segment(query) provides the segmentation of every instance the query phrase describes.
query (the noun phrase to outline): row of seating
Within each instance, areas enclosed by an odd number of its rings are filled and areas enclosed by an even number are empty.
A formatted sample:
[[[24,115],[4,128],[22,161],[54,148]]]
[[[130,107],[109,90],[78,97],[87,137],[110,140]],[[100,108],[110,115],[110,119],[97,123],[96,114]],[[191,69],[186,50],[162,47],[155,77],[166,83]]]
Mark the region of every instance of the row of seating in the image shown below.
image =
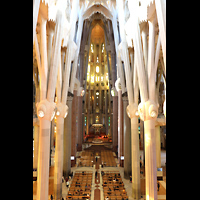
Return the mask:
[[[114,167],[118,166],[117,165],[115,161],[115,159],[113,155],[113,152],[109,150],[102,150],[101,153],[101,161],[102,161],[104,166],[109,167],[109,166]]]
[[[93,161],[94,157],[93,155],[93,151],[89,151],[90,150],[86,151],[82,151],[80,160],[79,161],[78,166],[83,167],[93,167]]]
[[[85,199],[90,200],[91,198],[91,194],[92,178],[92,174],[94,173],[90,172],[83,171],[81,172],[76,172],[73,177],[72,182],[69,189],[68,194],[66,197],[66,199],[76,200]]]
[[[124,187],[124,183],[123,182],[120,174],[119,171],[105,171],[107,172],[102,171],[101,173],[103,180],[103,182],[102,187],[103,185],[104,199],[107,200],[128,200],[128,196],[126,191]]]

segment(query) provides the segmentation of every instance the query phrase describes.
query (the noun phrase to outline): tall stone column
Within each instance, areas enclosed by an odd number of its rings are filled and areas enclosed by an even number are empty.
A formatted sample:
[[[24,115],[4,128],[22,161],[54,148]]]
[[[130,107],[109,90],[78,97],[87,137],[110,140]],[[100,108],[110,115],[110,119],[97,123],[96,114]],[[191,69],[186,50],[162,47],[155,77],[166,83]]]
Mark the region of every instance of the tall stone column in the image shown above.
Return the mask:
[[[108,99],[107,88],[105,91],[105,119],[106,131],[106,135],[108,135]]]
[[[156,144],[156,158],[157,168],[161,168],[161,149],[160,134],[160,127],[158,124],[156,127],[155,125],[155,130]]]
[[[113,138],[112,136],[113,146],[113,151],[117,151],[118,137],[118,97],[116,96],[111,97],[113,98],[113,136],[112,134]]]
[[[140,179],[140,170],[139,145],[138,125],[138,108],[137,103],[132,103],[134,104],[129,104],[127,108],[127,113],[128,115],[131,119],[131,142],[132,160],[132,197],[135,199],[139,199],[141,198]]]
[[[145,141],[144,136],[145,138],[144,131],[144,120],[143,122],[140,118],[140,136],[141,146],[143,149],[143,153],[142,162],[144,166],[145,164],[145,147],[144,149],[145,145]]]
[[[121,160],[121,156],[124,156],[124,144],[123,129],[123,111],[122,96],[122,90],[118,90],[118,159],[121,167],[123,167],[124,162],[125,161]]]
[[[48,198],[49,175],[49,167],[50,147],[50,129],[51,121],[54,116],[55,103],[54,102],[50,102],[46,99],[42,100],[41,100],[37,106],[37,114],[38,118],[40,121],[39,142],[38,162],[37,175],[37,199],[40,200],[47,200]]]
[[[37,121],[34,125],[34,152],[33,165],[33,169],[37,169],[38,161],[38,155],[39,141],[39,121],[37,118]]]
[[[99,110],[100,118],[98,119],[100,119],[99,123],[102,123],[102,94],[101,83],[100,81],[100,85],[99,89],[100,87],[99,92]]]
[[[71,172],[71,134],[72,126],[71,128],[72,123],[72,119],[71,121],[72,115],[72,106],[73,94],[69,94],[71,95],[67,97],[68,114],[64,121],[64,129],[63,146],[63,170],[64,178],[68,177]]]
[[[82,101],[83,97],[81,96],[77,96],[77,102],[78,100],[77,105],[78,105],[77,114],[77,122],[78,120],[77,125],[77,134],[78,138],[76,139],[78,139],[77,144],[78,144],[77,151],[82,151],[82,141],[83,137],[82,128]]]
[[[49,172],[49,168],[50,146],[50,128],[52,117],[53,111],[55,108],[55,103],[53,103],[48,97],[48,101],[46,98],[46,92],[47,84],[45,75],[47,71],[48,68],[47,63],[47,59],[46,38],[46,24],[47,20],[41,15],[40,17],[41,37],[41,44],[40,48],[41,56],[41,65],[44,70],[41,72],[40,70],[40,101],[37,107],[37,114],[38,118],[40,121],[39,142],[38,162],[37,175],[37,199],[40,200],[48,200]]]
[[[157,199],[157,176],[156,157],[156,140],[155,127],[155,123],[157,116],[158,110],[158,106],[153,101],[149,100],[144,103],[140,103],[138,107],[139,109],[140,117],[144,122],[145,143],[145,166],[146,186],[146,198],[150,200]]]
[[[63,165],[63,134],[64,122],[64,118],[59,116],[57,116],[57,131],[55,145],[55,155],[54,176],[54,198],[58,200],[61,200],[62,196],[62,177],[63,169],[62,171]]]
[[[91,94],[90,90],[90,86],[89,85],[88,94],[88,101],[87,114],[87,129],[86,133],[88,136],[89,132],[90,118],[90,95],[91,97],[90,92]]]
[[[84,56],[85,58],[84,54],[85,55],[84,51],[79,53],[80,59],[80,79],[79,77],[80,83],[80,87],[83,87],[83,75],[84,61]]]
[[[129,179],[131,174],[132,169],[131,166],[132,166],[131,159],[131,153],[132,155],[131,148],[131,124],[130,119],[127,114],[126,109],[128,105],[128,99],[127,94],[126,92],[126,96],[122,95],[123,103],[123,123],[124,141],[124,177],[125,179]]]
[[[72,125],[71,136],[71,156],[74,156],[74,160],[71,160],[71,166],[75,166],[76,162],[76,154],[77,150],[76,146],[77,142],[77,133],[76,135],[77,131],[76,132],[77,128],[77,124],[76,122],[77,112],[78,107],[77,104],[77,90],[74,90],[74,95],[72,103],[72,123],[71,127]]]
[[[64,125],[64,117],[65,119],[68,113],[68,105],[67,107],[66,103],[61,103],[59,98],[57,98],[57,105],[56,118],[57,116],[56,124],[57,130],[55,146],[55,155],[54,174],[54,198],[60,200],[61,200],[62,196],[62,184],[63,166],[63,143]]]
[[[44,120],[40,120],[40,124],[39,141],[39,151],[38,156],[37,181],[37,199],[40,200],[48,200],[48,196],[49,170],[49,161],[50,151],[49,153],[50,145],[50,120],[48,120],[42,119]]]

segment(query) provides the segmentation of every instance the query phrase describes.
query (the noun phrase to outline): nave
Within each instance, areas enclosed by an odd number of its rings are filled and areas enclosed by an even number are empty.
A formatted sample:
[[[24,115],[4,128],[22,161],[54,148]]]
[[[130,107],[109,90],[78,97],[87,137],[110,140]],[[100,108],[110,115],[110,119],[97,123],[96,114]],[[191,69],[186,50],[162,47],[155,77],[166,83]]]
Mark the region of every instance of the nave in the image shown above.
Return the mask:
[[[37,189],[37,197],[35,187],[33,197],[38,200],[47,200],[52,193],[56,200],[66,199],[68,192],[64,194],[66,186],[62,182],[62,175],[66,179],[71,172],[84,171],[92,172],[92,178],[98,169],[97,175],[99,183],[99,189],[94,185],[89,194],[90,199],[105,198],[101,180],[101,164],[105,165],[103,169],[109,171],[119,171],[123,183],[129,199],[133,198],[139,200],[145,198],[149,200],[163,199],[163,194],[157,194],[157,183],[166,188],[163,179],[165,171],[165,161],[161,166],[161,151],[166,149],[166,0],[33,0],[33,138],[34,142],[33,169],[33,180],[37,179],[33,184]],[[110,153],[104,150],[101,144],[110,149]],[[87,148],[95,151],[85,153]],[[128,180],[132,175],[132,183]],[[118,194],[113,190],[117,199]],[[86,155],[87,159],[81,159]],[[113,151],[117,157],[113,156]],[[96,147],[100,149],[92,149]]]
[[[111,200],[119,200],[126,196],[129,200],[133,200],[132,195],[132,184],[129,179],[124,178],[124,167],[119,167],[119,163],[116,155],[114,152],[104,145],[90,145],[89,147],[77,153],[77,159],[75,167],[70,168],[73,173],[73,177],[69,182],[70,187],[67,189],[65,180],[62,184],[62,196],[64,200],[71,199],[71,200],[76,199],[76,200],[80,199],[101,200],[106,200],[106,196]],[[159,191],[157,191],[158,199],[162,200],[166,199],[166,169],[165,165],[166,161],[166,151],[162,149],[161,154],[161,163],[163,170],[163,180],[159,180],[160,186]],[[54,157],[55,153],[53,150],[52,154],[51,165],[49,175],[49,200],[51,194],[54,195]],[[102,169],[102,155],[106,152],[113,155],[112,157],[116,163],[116,167],[110,167],[107,163],[103,165]],[[146,200],[145,191],[145,169],[143,165],[141,168],[140,180],[141,186],[141,200]],[[125,189],[125,196],[120,195],[120,191],[121,190],[114,190],[113,186],[115,185],[113,181],[115,177],[115,174],[117,174],[118,184],[121,180],[123,186],[121,194],[123,194],[123,189]],[[93,166],[77,166],[80,160],[88,160],[89,157],[92,164],[93,162]],[[37,192],[37,181],[33,181],[33,200],[36,200]],[[78,176],[81,183],[76,185],[75,182],[79,183],[77,180]],[[140,150],[140,155],[143,156],[143,150]],[[112,177],[109,183],[108,177],[110,176]],[[87,182],[88,186],[87,190],[85,187]],[[107,185],[103,183],[107,180]],[[97,179],[95,174],[97,170]],[[111,191],[109,195],[109,187]],[[95,161],[97,156],[97,162]],[[102,172],[104,174],[102,177]],[[116,186],[118,185],[116,182]],[[81,188],[83,191],[82,193]],[[119,178],[118,176],[119,172]],[[89,194],[89,196],[86,195]]]

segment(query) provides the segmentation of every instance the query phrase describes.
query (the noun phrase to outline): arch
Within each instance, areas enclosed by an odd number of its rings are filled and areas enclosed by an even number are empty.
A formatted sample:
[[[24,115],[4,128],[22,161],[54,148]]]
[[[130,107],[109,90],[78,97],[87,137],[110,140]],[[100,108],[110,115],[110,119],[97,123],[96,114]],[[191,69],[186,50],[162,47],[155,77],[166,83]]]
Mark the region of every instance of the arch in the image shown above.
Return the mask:
[[[90,17],[94,14],[96,13],[100,13],[105,17],[110,19],[111,21],[113,17],[113,16],[109,10],[105,7],[100,4],[100,5],[98,4],[96,4],[90,7],[85,11],[83,15],[83,19],[86,19]]]

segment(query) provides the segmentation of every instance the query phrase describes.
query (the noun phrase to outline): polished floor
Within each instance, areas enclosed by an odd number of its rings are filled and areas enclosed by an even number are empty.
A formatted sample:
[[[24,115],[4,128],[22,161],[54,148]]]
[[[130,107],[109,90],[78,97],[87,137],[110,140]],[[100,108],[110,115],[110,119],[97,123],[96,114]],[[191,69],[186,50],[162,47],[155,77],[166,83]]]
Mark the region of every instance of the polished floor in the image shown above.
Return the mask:
[[[102,159],[98,159],[97,164],[96,161],[93,167],[73,167],[70,169],[74,172],[79,171],[89,171],[93,172],[93,179],[92,181],[93,185],[91,189],[91,200],[104,200],[102,182],[101,171],[119,171],[125,186],[125,189],[129,198],[129,200],[134,200],[131,196],[132,192],[132,189],[130,181],[126,179],[124,179],[124,168],[122,167],[107,167],[101,168],[100,164]],[[163,168],[163,172],[164,178],[163,176],[163,181],[159,181],[160,185],[159,191],[157,191],[158,197],[159,200],[165,200],[166,198],[166,169],[165,165],[166,161],[166,151],[162,150],[161,153],[161,164]],[[54,190],[54,152],[52,155],[52,166],[50,167],[49,176],[49,200],[51,193],[53,196]],[[146,200],[145,189],[145,175],[144,173],[140,175],[141,181],[141,196],[142,196],[141,200]],[[62,195],[64,199],[65,200],[68,192],[65,181],[62,185]],[[33,181],[33,199],[36,200],[37,188],[37,181]],[[87,149],[93,149],[99,151],[104,147],[97,146],[93,146]],[[98,172],[98,177],[96,180],[95,175],[96,169],[99,173]],[[141,156],[143,155],[143,151],[141,149],[140,152]],[[141,171],[145,171],[144,167],[142,167]],[[118,162],[116,156],[115,158],[116,162]]]

